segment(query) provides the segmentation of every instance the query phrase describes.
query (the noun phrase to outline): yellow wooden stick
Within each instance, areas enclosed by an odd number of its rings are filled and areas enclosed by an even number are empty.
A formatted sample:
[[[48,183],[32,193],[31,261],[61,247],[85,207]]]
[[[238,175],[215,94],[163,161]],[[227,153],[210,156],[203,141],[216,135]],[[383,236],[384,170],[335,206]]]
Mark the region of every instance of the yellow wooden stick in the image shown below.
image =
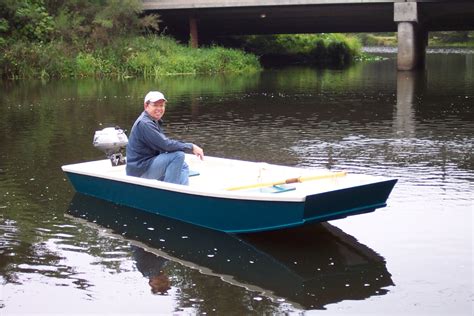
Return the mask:
[[[267,187],[284,184],[304,182],[304,181],[308,181],[344,176],[348,173],[345,171],[340,171],[338,172],[334,172],[317,175],[309,176],[303,176],[296,178],[291,178],[279,181],[263,183],[257,183],[248,185],[232,187],[225,189],[231,191],[250,189],[257,188]]]

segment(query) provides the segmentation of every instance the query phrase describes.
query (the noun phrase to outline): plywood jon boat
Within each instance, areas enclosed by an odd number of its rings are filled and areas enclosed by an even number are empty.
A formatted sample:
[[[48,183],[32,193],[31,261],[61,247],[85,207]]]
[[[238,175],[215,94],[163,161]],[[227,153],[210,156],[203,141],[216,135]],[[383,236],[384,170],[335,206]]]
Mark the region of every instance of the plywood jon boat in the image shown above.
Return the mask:
[[[203,162],[192,155],[186,155],[186,160],[195,175],[190,177],[190,182],[188,186],[167,183],[160,181],[127,176],[124,165],[113,166],[108,159],[66,165],[62,167],[77,192],[113,202],[208,228],[231,233],[246,233],[280,229],[316,222],[323,222],[372,211],[386,206],[386,202],[397,180],[384,177],[323,170],[311,170],[300,168],[214,157],[206,157]]]

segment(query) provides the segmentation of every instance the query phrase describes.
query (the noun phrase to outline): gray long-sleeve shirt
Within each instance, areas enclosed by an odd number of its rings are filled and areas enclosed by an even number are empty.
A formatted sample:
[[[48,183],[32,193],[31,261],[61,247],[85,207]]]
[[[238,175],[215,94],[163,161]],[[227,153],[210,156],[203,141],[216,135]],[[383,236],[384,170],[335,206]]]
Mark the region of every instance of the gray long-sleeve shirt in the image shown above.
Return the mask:
[[[144,111],[137,119],[132,127],[126,151],[127,159],[126,171],[127,175],[136,176],[140,176],[147,170],[151,163],[153,158],[162,153],[168,152],[181,151],[192,152],[193,147],[193,143],[187,143],[167,138],[161,125],[162,121],[156,121],[147,113]]]

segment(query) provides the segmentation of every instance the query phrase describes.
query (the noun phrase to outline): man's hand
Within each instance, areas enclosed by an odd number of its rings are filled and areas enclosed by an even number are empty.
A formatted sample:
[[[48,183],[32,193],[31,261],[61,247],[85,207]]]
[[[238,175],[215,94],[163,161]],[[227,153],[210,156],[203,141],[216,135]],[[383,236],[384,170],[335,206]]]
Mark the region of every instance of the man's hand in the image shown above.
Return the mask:
[[[202,160],[204,159],[204,154],[203,149],[198,146],[193,144],[193,148],[192,150],[193,154],[194,154]]]

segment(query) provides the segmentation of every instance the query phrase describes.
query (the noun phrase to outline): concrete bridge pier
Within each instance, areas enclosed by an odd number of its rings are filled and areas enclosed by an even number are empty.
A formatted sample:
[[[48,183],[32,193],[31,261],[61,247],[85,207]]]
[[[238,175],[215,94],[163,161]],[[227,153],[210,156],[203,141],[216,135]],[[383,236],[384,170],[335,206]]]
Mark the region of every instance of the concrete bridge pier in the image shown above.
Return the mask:
[[[424,68],[425,64],[426,47],[428,43],[428,33],[419,22],[419,18],[417,2],[401,2],[399,3],[394,3],[394,20],[398,25],[397,35],[398,39],[398,45],[397,64],[398,70],[412,70],[420,68]]]

